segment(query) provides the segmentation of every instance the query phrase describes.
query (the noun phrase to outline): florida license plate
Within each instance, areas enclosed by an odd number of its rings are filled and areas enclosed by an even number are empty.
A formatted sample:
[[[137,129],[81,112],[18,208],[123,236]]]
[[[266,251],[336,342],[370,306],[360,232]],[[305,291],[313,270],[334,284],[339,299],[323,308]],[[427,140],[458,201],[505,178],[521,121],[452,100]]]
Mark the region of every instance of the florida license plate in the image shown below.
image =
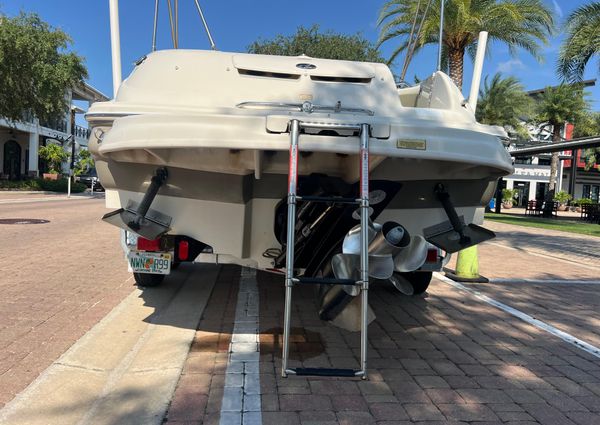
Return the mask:
[[[138,273],[160,274],[164,274],[166,275],[170,273],[172,257],[170,253],[160,253],[148,252],[130,251],[128,254],[128,260],[133,272]]]

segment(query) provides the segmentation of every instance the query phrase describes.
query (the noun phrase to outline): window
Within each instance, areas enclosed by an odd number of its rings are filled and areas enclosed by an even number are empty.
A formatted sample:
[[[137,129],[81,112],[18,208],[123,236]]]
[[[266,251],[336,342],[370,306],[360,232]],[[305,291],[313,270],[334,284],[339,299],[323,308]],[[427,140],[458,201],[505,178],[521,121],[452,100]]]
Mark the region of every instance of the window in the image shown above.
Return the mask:
[[[532,164],[532,157],[516,157],[514,163],[517,164]]]
[[[551,159],[549,158],[539,158],[538,163],[538,165],[551,165]]]
[[[598,202],[600,197],[600,186],[596,185],[584,184],[583,186],[583,190],[582,197],[591,199],[594,202]]]

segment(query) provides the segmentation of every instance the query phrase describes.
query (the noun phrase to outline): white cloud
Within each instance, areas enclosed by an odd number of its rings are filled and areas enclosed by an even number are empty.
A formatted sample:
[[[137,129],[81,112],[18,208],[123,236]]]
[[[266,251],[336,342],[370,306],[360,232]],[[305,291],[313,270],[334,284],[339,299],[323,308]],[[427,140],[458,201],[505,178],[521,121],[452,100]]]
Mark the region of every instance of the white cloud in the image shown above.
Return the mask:
[[[500,62],[496,68],[496,72],[506,73],[510,73],[514,71],[515,70],[521,69],[525,69],[526,67],[522,62],[521,60],[517,59],[511,59],[509,60],[504,62]]]
[[[553,0],[553,5],[556,13],[559,18],[561,18],[563,17],[563,13],[562,9],[556,0]]]

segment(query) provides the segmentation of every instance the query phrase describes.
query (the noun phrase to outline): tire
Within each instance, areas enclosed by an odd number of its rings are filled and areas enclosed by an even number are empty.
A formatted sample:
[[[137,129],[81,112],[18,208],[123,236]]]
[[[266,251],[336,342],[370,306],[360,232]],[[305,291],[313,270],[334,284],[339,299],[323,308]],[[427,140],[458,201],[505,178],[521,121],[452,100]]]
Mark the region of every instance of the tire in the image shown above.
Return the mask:
[[[408,273],[403,273],[412,286],[414,291],[413,295],[418,295],[423,293],[427,290],[432,278],[432,272],[412,272]]]
[[[408,283],[412,288],[412,295],[418,295],[423,293],[427,290],[432,278],[432,272],[413,272],[401,273],[395,272],[394,275],[399,281],[403,281]],[[406,292],[401,290],[401,292],[406,293]]]
[[[140,273],[133,273],[137,285],[141,287],[155,287],[159,285],[164,281],[165,275],[154,274]]]

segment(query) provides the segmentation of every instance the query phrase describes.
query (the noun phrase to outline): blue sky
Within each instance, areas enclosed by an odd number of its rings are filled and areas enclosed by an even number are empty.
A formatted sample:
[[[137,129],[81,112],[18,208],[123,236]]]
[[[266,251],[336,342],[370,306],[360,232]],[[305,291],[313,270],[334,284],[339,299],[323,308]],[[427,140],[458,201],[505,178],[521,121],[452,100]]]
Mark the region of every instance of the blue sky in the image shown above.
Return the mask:
[[[299,25],[310,26],[318,23],[322,28],[345,33],[360,33],[374,42],[378,37],[377,17],[384,0],[304,0],[300,2],[281,0],[203,0],[202,5],[218,49],[226,51],[244,51],[249,44],[258,38],[270,38],[281,33],[291,35]],[[91,84],[108,95],[112,95],[108,6],[108,0],[0,0],[0,10],[9,15],[17,14],[20,10],[35,12],[52,25],[60,28],[70,34],[74,41],[72,48],[86,58]],[[525,52],[519,52],[517,57],[511,57],[503,45],[491,45],[491,53],[484,66],[484,75],[493,74],[498,71],[518,77],[528,90],[556,84],[558,80],[554,72],[555,61],[561,38],[559,34],[544,50],[545,61],[541,64]],[[150,50],[154,0],[120,0],[121,41],[124,78],[131,72],[133,62]],[[180,0],[180,47],[207,49],[209,45],[192,0]],[[435,68],[436,52],[432,47],[415,56],[407,74],[409,81],[415,74],[423,78]],[[587,2],[583,0],[545,0],[555,11],[557,17],[561,22],[573,9]],[[159,48],[170,48],[170,35],[167,20],[166,2],[161,0],[161,24],[159,28]],[[593,109],[600,110],[600,86],[590,90]],[[471,66],[468,58],[465,64],[465,93],[470,88]],[[588,67],[585,78],[596,78],[597,62],[593,60]],[[395,42],[389,41],[381,48],[384,57],[389,57]]]

